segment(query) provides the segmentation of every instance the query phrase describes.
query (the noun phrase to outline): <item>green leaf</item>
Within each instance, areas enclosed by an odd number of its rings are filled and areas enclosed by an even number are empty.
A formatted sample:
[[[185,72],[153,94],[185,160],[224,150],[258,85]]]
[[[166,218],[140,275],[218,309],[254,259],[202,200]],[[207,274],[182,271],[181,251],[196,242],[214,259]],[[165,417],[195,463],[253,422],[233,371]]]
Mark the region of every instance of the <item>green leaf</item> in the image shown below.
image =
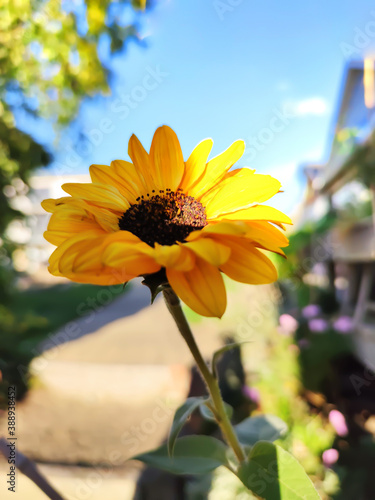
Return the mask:
[[[213,413],[210,409],[206,404],[201,404],[199,407],[200,412],[203,417],[207,420],[217,422],[217,421]],[[229,404],[225,403],[224,404],[225,409],[227,416],[228,414],[229,419],[232,417],[233,413],[233,409]]]
[[[186,422],[195,409],[197,409],[208,398],[200,397],[191,397],[186,400],[183,405],[182,405],[176,410],[173,421],[168,440],[168,451],[171,457],[172,456],[175,442],[179,433]]]
[[[148,465],[154,467],[176,474],[205,474],[213,470],[222,465],[229,466],[228,460],[226,455],[227,449],[224,443],[215,438],[201,435],[203,436],[188,436],[177,439],[175,444],[173,457],[169,456],[167,445],[163,445],[155,450],[133,457],[134,460],[139,460]]]
[[[270,415],[263,415],[261,416],[249,417],[234,427],[239,440],[243,444],[252,446],[259,441],[274,441],[285,435],[288,429],[286,423],[276,416]]]
[[[254,493],[267,500],[317,500],[321,499],[303,468],[293,456],[275,444],[267,442],[258,442],[253,448],[249,455],[247,463],[242,464],[238,472],[238,476],[245,485],[248,488]]]

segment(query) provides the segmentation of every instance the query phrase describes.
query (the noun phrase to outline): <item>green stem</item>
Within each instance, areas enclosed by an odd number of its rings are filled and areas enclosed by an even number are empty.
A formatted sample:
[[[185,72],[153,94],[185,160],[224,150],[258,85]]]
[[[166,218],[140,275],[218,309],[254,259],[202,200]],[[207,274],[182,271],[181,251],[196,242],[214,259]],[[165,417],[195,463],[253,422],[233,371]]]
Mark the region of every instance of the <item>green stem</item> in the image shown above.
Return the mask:
[[[166,304],[182,336],[186,342],[196,362],[202,377],[207,387],[215,409],[215,416],[220,427],[224,437],[233,450],[240,463],[245,461],[245,456],[229,418],[225,410],[224,404],[217,379],[209,369],[203,358],[197,345],[189,325],[183,312],[180,304],[180,300],[171,288],[167,288],[163,292]]]

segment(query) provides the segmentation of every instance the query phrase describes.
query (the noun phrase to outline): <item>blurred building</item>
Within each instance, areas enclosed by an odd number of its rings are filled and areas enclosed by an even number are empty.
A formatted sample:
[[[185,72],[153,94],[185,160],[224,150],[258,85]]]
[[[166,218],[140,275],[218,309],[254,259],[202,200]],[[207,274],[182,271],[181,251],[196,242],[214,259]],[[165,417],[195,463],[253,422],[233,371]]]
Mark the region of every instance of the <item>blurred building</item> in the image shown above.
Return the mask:
[[[368,59],[358,62],[351,62],[345,70],[336,113],[329,142],[330,152],[328,161],[323,164],[308,164],[303,166],[307,184],[304,203],[301,209],[299,227],[309,226],[320,229],[311,239],[308,252],[314,275],[314,269],[318,269],[321,275],[322,264],[325,270],[326,285],[331,287],[340,303],[343,314],[352,316],[354,323],[356,349],[361,359],[373,368],[375,367],[375,159],[375,92],[374,59]]]

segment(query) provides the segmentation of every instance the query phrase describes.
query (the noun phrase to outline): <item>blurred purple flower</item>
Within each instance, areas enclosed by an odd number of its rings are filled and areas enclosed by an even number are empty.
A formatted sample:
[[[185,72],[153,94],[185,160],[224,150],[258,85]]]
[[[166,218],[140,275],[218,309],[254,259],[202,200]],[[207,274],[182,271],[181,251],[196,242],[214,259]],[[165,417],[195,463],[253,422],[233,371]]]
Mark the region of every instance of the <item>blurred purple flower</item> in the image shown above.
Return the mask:
[[[321,318],[317,318],[309,320],[308,325],[311,332],[316,333],[322,333],[327,330],[329,325],[327,321]]]
[[[321,314],[321,307],[315,304],[311,304],[302,309],[302,314],[304,318],[309,319],[313,318]]]
[[[301,349],[305,349],[309,347],[310,345],[310,341],[307,339],[302,339],[298,341],[298,345],[300,348]]]
[[[290,335],[294,333],[297,329],[298,327],[298,323],[296,319],[292,316],[288,314],[284,314],[280,316],[279,321],[279,325],[280,325],[278,329],[280,333],[286,335]]]
[[[259,391],[255,388],[244,385],[242,388],[242,393],[249,399],[255,403],[259,404],[260,402],[260,395]]]
[[[322,455],[322,458],[324,465],[328,467],[336,463],[339,457],[339,453],[338,450],[332,448],[324,451]]]
[[[347,435],[348,434],[348,430],[344,415],[339,411],[337,410],[331,410],[328,417],[331,424],[334,428],[337,434],[342,437]]]
[[[334,328],[337,332],[342,333],[349,333],[352,331],[353,327],[353,321],[351,317],[347,316],[340,316],[334,323]]]

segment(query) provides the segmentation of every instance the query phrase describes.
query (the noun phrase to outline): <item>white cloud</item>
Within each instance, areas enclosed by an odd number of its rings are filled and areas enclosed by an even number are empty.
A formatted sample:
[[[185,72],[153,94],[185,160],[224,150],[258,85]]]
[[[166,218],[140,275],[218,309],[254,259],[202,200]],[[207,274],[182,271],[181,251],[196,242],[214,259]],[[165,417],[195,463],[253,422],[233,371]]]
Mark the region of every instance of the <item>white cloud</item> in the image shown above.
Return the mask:
[[[304,116],[322,116],[328,114],[329,110],[329,105],[328,101],[321,97],[316,96],[300,100],[293,100],[285,101],[284,105],[288,110],[289,112],[297,117]]]

